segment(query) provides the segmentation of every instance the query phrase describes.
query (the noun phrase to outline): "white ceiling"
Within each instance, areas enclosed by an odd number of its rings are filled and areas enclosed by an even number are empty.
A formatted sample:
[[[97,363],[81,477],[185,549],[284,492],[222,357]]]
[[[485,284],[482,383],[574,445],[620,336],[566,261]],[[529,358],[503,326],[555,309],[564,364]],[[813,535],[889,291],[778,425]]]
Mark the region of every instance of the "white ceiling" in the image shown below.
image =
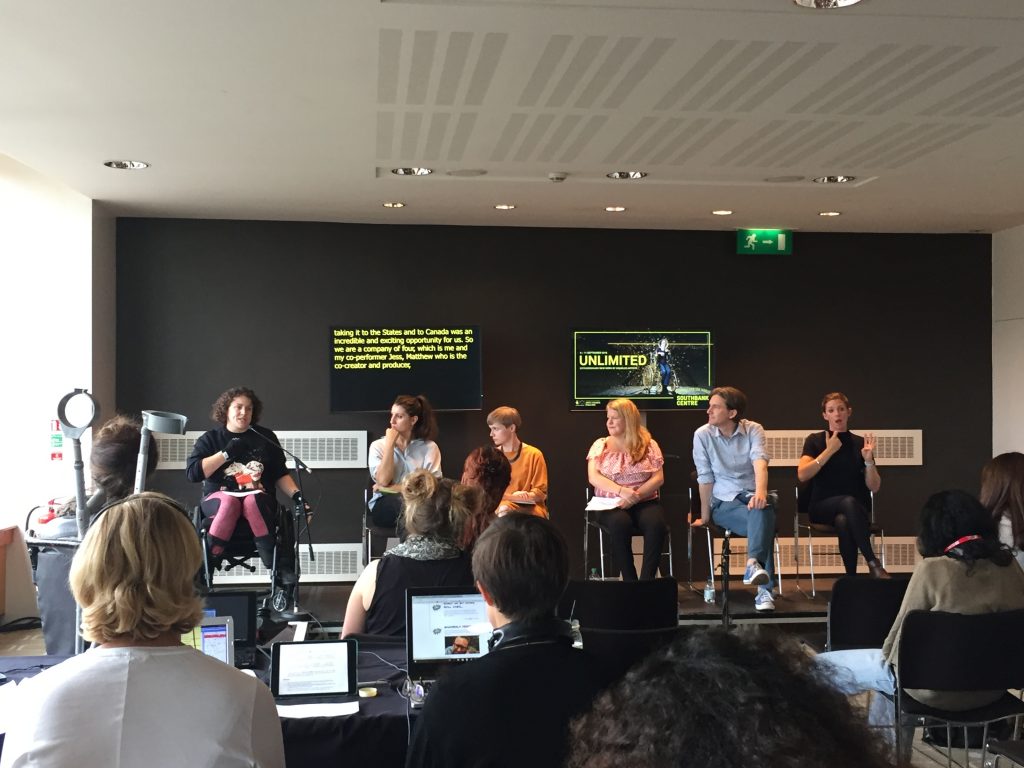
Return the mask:
[[[698,229],[774,226],[814,231],[989,232],[1024,224],[1024,0],[866,0],[856,8],[825,12],[799,8],[789,0],[290,0],[88,0],[0,0],[0,152],[128,216],[143,216],[439,224]],[[827,173],[857,176],[855,184],[827,189],[808,180]],[[145,171],[113,171],[101,165],[109,159],[139,159],[152,164]],[[399,178],[390,168],[420,165],[437,169],[429,178]],[[610,181],[607,171],[647,170],[642,181]],[[404,200],[404,210],[385,210],[386,200]],[[842,210],[841,218],[821,219],[819,210]],[[474,178],[448,175],[474,169],[487,172]],[[730,218],[710,216],[717,207],[736,211]],[[547,181],[551,171],[569,174],[563,183]],[[605,213],[608,204],[625,205],[625,214]],[[503,201],[516,204],[514,212],[493,210]]]

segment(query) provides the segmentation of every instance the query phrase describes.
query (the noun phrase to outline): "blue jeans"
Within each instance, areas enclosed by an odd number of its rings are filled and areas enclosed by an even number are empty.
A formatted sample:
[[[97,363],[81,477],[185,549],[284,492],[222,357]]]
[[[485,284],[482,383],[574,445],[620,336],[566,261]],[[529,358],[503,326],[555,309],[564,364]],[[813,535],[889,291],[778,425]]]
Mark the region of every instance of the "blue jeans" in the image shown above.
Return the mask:
[[[763,509],[748,509],[747,504],[753,494],[743,492],[732,501],[712,499],[711,506],[712,521],[718,526],[729,530],[733,533],[747,538],[747,557],[755,559],[764,566],[769,576],[769,581],[764,587],[770,591],[774,585],[774,569],[773,546],[775,531],[775,507],[769,502]]]
[[[819,653],[815,658],[816,663],[825,669],[834,687],[848,695],[856,694],[869,690],[879,691],[891,696],[894,692],[895,682],[890,666],[882,657],[881,649],[872,649],[854,649]]]

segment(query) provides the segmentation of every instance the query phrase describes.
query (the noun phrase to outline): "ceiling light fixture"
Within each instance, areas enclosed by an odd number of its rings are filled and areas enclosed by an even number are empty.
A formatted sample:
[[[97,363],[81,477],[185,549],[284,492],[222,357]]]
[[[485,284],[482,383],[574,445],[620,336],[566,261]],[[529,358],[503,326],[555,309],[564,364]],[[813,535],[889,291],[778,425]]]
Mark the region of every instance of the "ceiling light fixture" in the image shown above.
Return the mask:
[[[631,171],[616,171],[605,174],[608,178],[616,180],[636,180],[644,178],[648,175],[645,171],[633,170]]]
[[[626,211],[626,208],[622,206],[606,206],[605,209],[606,212],[622,212]]]
[[[114,169],[123,170],[135,170],[144,169],[150,167],[150,164],[142,161],[128,160],[111,160],[103,163],[104,166]]]
[[[493,207],[497,210],[500,210],[504,211],[508,210],[512,210],[517,207],[513,204],[497,204]]]
[[[382,203],[383,207],[391,209],[396,209],[405,207],[405,203],[398,201],[387,201]]]
[[[822,211],[817,214],[822,217],[836,217],[841,215],[841,212],[837,211]]]
[[[392,174],[403,176],[425,176],[433,173],[433,169],[422,167],[400,167],[391,169]]]
[[[711,211],[712,214],[718,216],[723,216],[732,215],[733,211],[726,209],[715,210]]]
[[[794,3],[802,7],[817,9],[834,9],[852,6],[857,4],[862,0],[794,0]]]
[[[820,184],[839,184],[850,183],[856,180],[857,177],[844,175],[831,175],[827,176],[823,176],[814,178],[813,181]]]

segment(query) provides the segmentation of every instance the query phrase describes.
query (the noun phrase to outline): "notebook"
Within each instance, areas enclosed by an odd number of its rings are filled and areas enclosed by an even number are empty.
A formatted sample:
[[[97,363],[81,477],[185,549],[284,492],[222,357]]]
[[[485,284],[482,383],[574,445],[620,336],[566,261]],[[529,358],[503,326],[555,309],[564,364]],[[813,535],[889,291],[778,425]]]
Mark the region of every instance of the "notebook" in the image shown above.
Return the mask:
[[[272,645],[271,672],[271,690],[278,704],[333,703],[357,702],[357,643],[353,640],[325,640],[300,642],[277,642]]]
[[[486,655],[492,630],[487,614],[486,602],[474,587],[424,587],[406,589],[406,619],[407,669],[410,681],[422,688],[424,694],[429,692],[430,685],[451,668]]]
[[[192,647],[229,665],[234,665],[234,629],[232,617],[228,616],[203,617],[200,623],[189,632],[181,634],[181,642],[185,645]]]
[[[206,611],[212,611],[210,615],[231,616],[234,624],[234,648],[235,666],[242,668],[255,667],[257,639],[257,602],[258,592],[250,591],[213,592],[206,596]]]

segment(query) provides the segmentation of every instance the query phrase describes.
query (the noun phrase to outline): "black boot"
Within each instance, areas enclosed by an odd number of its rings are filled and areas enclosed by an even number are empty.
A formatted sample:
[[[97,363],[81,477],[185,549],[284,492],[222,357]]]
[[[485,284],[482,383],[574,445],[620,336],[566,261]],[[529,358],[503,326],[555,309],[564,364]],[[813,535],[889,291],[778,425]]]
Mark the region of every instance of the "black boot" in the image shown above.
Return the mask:
[[[269,570],[273,569],[274,559],[274,545],[275,541],[273,536],[269,535],[255,537],[255,544],[261,560],[264,566]]]

